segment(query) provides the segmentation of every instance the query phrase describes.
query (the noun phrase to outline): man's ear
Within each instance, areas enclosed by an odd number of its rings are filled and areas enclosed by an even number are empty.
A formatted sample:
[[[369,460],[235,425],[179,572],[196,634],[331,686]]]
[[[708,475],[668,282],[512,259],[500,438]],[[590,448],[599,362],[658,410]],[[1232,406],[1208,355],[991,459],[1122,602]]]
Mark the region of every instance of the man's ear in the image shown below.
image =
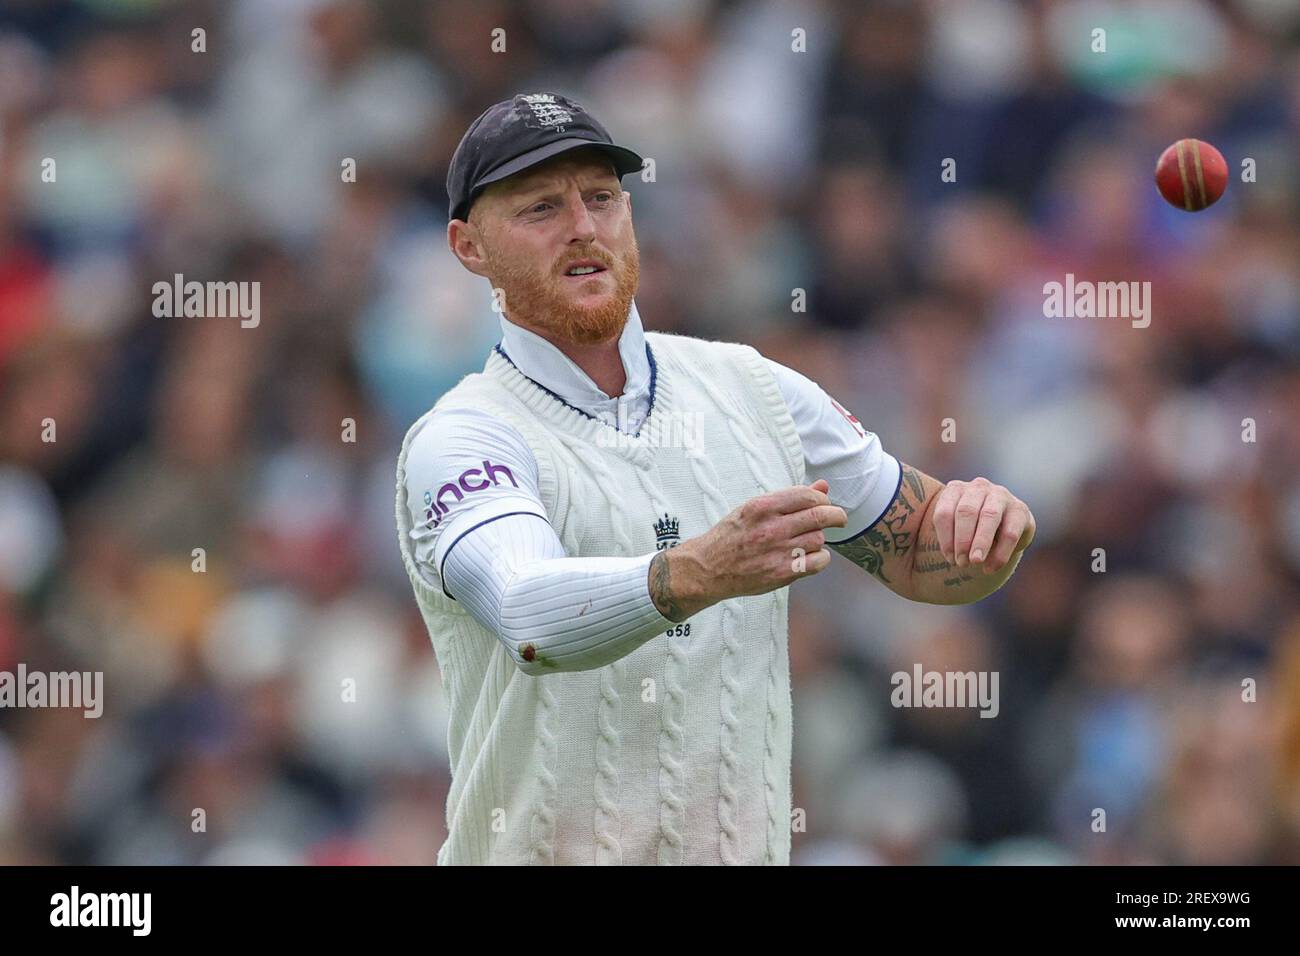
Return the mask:
[[[487,263],[478,229],[471,223],[458,219],[453,219],[447,225],[447,239],[450,250],[466,269],[472,273],[487,278]]]

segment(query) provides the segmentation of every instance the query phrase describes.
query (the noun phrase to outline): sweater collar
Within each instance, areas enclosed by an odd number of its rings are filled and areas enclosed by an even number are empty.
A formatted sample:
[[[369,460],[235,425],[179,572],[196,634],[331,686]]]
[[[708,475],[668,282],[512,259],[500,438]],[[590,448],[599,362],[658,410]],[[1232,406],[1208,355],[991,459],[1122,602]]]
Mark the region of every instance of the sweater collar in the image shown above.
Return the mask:
[[[618,343],[619,351],[627,377],[622,396],[611,397],[604,393],[584,371],[558,348],[541,336],[510,321],[503,312],[500,318],[502,333],[500,347],[520,372],[568,403],[589,414],[609,408],[620,401],[631,402],[650,395],[652,381],[651,370],[643,327],[634,301]]]

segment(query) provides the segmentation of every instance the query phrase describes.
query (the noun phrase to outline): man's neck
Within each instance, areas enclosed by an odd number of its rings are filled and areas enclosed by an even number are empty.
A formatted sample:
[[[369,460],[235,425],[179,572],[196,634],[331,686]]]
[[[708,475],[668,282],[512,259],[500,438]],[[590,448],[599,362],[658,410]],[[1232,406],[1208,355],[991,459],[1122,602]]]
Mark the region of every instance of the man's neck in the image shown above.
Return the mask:
[[[578,366],[596,385],[604,393],[612,399],[623,394],[627,378],[619,347],[621,334],[605,342],[591,345],[573,343],[560,338],[550,331],[520,324],[524,327],[547,340]]]

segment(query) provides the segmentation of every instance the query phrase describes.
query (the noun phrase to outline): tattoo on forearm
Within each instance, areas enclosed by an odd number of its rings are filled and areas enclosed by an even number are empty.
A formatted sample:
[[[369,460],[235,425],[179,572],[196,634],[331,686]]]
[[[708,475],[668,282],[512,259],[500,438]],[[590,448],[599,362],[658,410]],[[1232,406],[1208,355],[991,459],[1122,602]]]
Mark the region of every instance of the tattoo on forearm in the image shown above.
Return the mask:
[[[948,572],[953,570],[952,566],[942,555],[941,550],[937,542],[927,542],[917,546],[917,552],[913,567],[914,573]],[[937,558],[929,555],[939,555]]]
[[[662,551],[653,558],[650,567],[650,593],[655,606],[663,616],[675,623],[683,622],[689,615],[677,602],[672,592],[667,551]]]
[[[848,542],[832,543],[829,546],[886,584],[892,583],[883,570],[886,559],[905,557],[913,543],[913,535],[906,528],[916,511],[924,506],[925,492],[919,475],[908,465],[902,464],[902,477],[898,494],[883,517],[862,535]]]
[[[915,498],[918,503],[924,502],[926,496],[923,485],[918,474],[909,466],[903,464],[901,468],[902,480],[911,488]]]
[[[969,574],[955,567],[943,557],[941,549],[937,541],[932,540],[917,545],[913,568],[913,572],[917,574],[939,573],[947,575],[942,582],[946,587],[957,587],[963,584],[977,579],[975,575]]]

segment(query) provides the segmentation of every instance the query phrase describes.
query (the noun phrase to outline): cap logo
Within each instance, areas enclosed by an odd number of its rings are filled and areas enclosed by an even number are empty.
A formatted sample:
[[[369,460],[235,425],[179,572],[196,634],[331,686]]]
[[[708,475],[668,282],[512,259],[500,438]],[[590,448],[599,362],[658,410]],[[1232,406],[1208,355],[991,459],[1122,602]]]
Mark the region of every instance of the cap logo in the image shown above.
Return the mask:
[[[515,97],[516,106],[528,127],[536,129],[552,129],[558,132],[563,132],[566,125],[574,121],[574,117],[570,109],[571,104],[558,102],[555,94],[541,93],[537,94],[521,94]]]

